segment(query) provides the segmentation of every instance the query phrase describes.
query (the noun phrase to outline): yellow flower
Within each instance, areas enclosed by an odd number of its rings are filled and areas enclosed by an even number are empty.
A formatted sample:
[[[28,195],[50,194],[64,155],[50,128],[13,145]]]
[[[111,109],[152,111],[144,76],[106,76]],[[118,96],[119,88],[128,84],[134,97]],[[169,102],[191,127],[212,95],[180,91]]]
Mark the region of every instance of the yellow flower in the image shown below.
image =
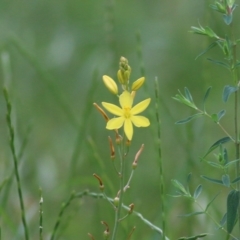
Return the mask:
[[[125,91],[120,95],[119,100],[121,108],[113,104],[102,102],[103,107],[111,113],[117,116],[119,117],[117,117],[112,119],[107,122],[107,124],[106,128],[110,130],[118,129],[122,127],[124,124],[124,131],[128,139],[128,140],[132,140],[133,132],[133,128],[132,124],[133,124],[137,127],[146,127],[150,125],[149,119],[143,116],[136,115],[142,112],[147,108],[150,103],[151,99],[149,98],[139,103],[133,107],[132,108],[133,100],[133,99],[131,95],[128,91]]]

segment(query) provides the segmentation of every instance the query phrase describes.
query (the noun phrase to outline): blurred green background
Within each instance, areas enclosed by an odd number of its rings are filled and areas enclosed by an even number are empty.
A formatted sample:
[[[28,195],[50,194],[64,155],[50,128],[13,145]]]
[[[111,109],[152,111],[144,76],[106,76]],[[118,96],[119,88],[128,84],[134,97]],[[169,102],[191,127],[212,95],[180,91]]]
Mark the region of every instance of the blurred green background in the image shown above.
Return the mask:
[[[192,192],[201,183],[204,191],[200,200],[204,207],[222,188],[212,185],[200,178],[200,174],[218,178],[221,174],[198,160],[213,143],[226,135],[208,119],[198,119],[186,125],[174,125],[175,122],[196,112],[172,100],[178,89],[182,90],[186,86],[190,89],[196,104],[201,107],[203,96],[209,85],[214,87],[208,101],[208,109],[211,113],[226,109],[228,114],[221,123],[233,134],[232,103],[223,104],[221,98],[223,85],[231,84],[230,75],[226,70],[207,61],[206,58],[223,59],[217,48],[195,61],[195,57],[212,42],[209,39],[189,33],[190,27],[198,25],[198,21],[204,26],[209,25],[222,37],[228,32],[220,15],[209,9],[209,4],[215,1],[155,1],[72,0],[55,0],[11,1],[1,0],[0,5],[0,34],[1,54],[0,85],[8,87],[13,109],[12,117],[16,132],[16,145],[18,154],[26,138],[27,143],[19,162],[25,204],[31,239],[37,239],[39,228],[39,187],[43,189],[44,209],[43,222],[44,239],[49,239],[58,215],[62,202],[67,200],[73,190],[78,191],[88,190],[98,192],[98,184],[91,174],[96,173],[102,177],[106,188],[106,193],[111,197],[115,197],[118,190],[118,179],[112,167],[109,155],[108,135],[114,136],[113,132],[106,130],[104,121],[91,103],[104,101],[117,103],[116,98],[102,84],[102,75],[106,74],[115,79],[120,56],[127,57],[132,68],[131,81],[144,75],[146,79],[146,86],[138,92],[137,101],[150,96],[153,102],[145,113],[151,121],[151,128],[135,129],[134,136],[129,155],[129,174],[132,159],[143,142],[145,147],[131,185],[131,189],[126,193],[125,204],[135,203],[135,211],[140,212],[155,225],[161,226],[160,180],[159,174],[157,140],[157,126],[155,115],[154,79],[158,77],[160,96],[160,111],[162,126],[162,153],[166,194],[175,194],[170,179],[177,179],[185,184],[188,173],[193,172],[190,188]],[[111,231],[113,227],[114,211],[104,200],[86,198],[74,200],[64,215],[58,234],[58,239],[89,239],[86,233],[90,232],[97,239],[102,239],[104,228],[100,223],[101,219],[108,222]],[[179,219],[178,215],[197,210],[188,200],[166,196],[167,236],[174,240],[181,236],[208,232],[216,234],[216,240],[224,236],[206,216]],[[2,230],[2,239],[24,239],[15,178],[11,183],[4,186],[0,193],[0,226]],[[9,135],[5,118],[6,112],[6,105],[2,93],[0,99],[0,183],[10,176],[13,170],[13,163],[9,145]],[[159,239],[159,235],[153,231],[136,217],[131,216],[121,225],[119,239],[125,239],[131,228],[137,226],[131,239]],[[226,210],[226,191],[222,191],[211,210],[216,219],[220,220]],[[239,22],[239,9],[236,9],[234,21]]]

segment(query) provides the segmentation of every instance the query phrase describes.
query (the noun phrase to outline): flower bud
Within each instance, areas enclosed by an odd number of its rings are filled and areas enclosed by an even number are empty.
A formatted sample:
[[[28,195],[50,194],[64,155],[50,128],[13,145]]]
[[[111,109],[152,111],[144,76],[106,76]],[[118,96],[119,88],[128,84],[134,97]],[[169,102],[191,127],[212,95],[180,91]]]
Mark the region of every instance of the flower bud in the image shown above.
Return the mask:
[[[111,93],[115,94],[116,96],[118,93],[118,88],[116,83],[113,79],[106,75],[103,76],[103,81],[105,85]]]
[[[124,86],[126,86],[128,84],[131,72],[131,68],[128,64],[128,60],[126,58],[122,57],[120,59],[119,65],[119,69],[117,73],[118,79],[120,83]]]
[[[142,77],[137,80],[133,82],[132,86],[131,90],[132,88],[132,91],[136,91],[137,90],[142,86],[145,81],[145,77]]]
[[[114,205],[117,207],[118,207],[119,201],[119,197],[115,197],[113,201]]]
[[[117,75],[119,81],[123,86],[124,84],[124,80],[123,75],[121,70],[118,70]]]

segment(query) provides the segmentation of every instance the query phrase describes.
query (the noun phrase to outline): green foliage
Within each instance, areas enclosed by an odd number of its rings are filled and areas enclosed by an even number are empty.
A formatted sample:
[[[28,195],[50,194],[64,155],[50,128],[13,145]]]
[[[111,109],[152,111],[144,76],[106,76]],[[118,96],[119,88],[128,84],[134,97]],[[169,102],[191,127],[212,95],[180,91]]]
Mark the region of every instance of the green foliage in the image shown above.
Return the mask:
[[[186,237],[182,237],[177,240],[195,240],[201,238],[202,238],[208,235],[207,233],[201,233],[203,234],[194,235],[196,236]]]
[[[236,190],[232,190],[229,194],[227,198],[227,229],[228,233],[231,233],[235,225],[237,218],[237,213],[239,204],[240,196],[240,192]]]
[[[222,98],[225,103],[227,102],[231,94],[237,91],[238,91],[239,87],[237,86],[238,87],[227,85],[226,85],[223,90],[223,93]]]

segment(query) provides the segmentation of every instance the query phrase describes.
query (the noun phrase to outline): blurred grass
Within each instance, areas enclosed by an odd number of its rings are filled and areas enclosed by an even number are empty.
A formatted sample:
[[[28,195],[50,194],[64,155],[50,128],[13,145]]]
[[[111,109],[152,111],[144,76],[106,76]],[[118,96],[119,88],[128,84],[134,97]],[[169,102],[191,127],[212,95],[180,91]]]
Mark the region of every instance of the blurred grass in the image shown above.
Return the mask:
[[[176,178],[184,182],[188,173],[193,172],[192,189],[201,182],[206,191],[202,201],[206,202],[218,192],[218,187],[214,188],[199,178],[199,174],[214,174],[209,166],[199,162],[199,158],[217,138],[224,136],[219,129],[206,119],[198,119],[186,125],[177,126],[173,123],[184,118],[193,112],[170,98],[177,93],[177,89],[182,89],[186,86],[191,90],[196,103],[200,104],[208,86],[214,86],[208,102],[208,110],[216,112],[224,108],[231,114],[231,105],[221,103],[222,87],[228,83],[229,76],[227,71],[206,61],[206,55],[217,59],[221,57],[215,49],[196,61],[193,60],[210,42],[198,36],[189,34],[190,26],[199,24],[213,26],[224,36],[225,31],[217,14],[211,12],[208,8],[210,1],[144,1],[93,1],[62,0],[58,1],[9,1],[3,0],[0,4],[0,44],[1,54],[8,54],[10,63],[9,78],[5,83],[3,68],[0,68],[0,86],[8,85],[13,108],[13,118],[16,129],[16,145],[19,155],[25,138],[28,137],[20,163],[20,171],[31,238],[36,240],[38,233],[39,186],[43,189],[44,228],[43,233],[46,239],[51,233],[62,202],[69,198],[72,190],[81,191],[87,189],[98,192],[98,187],[92,173],[101,174],[108,187],[106,191],[110,196],[115,197],[118,181],[110,162],[107,136],[113,134],[105,129],[105,122],[93,107],[91,102],[117,101],[106,89],[101,82],[101,75],[106,74],[116,79],[116,73],[120,56],[127,57],[132,68],[132,81],[146,73],[147,87],[137,97],[138,101],[149,95],[154,99],[154,80],[157,75],[160,83],[162,134],[162,150],[166,188],[167,193],[174,193],[169,180]],[[135,131],[135,136],[129,156],[131,161],[140,146],[144,141],[145,148],[131,186],[131,190],[126,194],[126,203],[134,202],[136,209],[155,224],[160,225],[160,205],[159,176],[156,146],[157,128],[154,111],[154,101],[146,113],[151,120],[151,131],[144,129]],[[70,239],[87,238],[87,232],[91,232],[97,238],[103,231],[101,220],[111,223],[114,213],[105,201],[87,198],[73,201],[63,219],[62,233],[58,239]],[[2,239],[21,239],[23,235],[18,202],[16,196],[16,185],[15,180],[0,192],[0,224],[2,232]],[[177,215],[191,210],[190,203],[167,197],[168,234],[172,239],[198,231],[208,232],[211,225],[209,220],[199,218],[179,219]],[[6,109],[4,99],[1,93],[0,98],[0,183],[10,176],[13,169],[5,119]],[[127,234],[133,225],[137,226],[132,239],[157,239],[156,235],[137,218],[133,217],[124,223],[123,232]],[[215,202],[221,211],[216,215],[220,219],[225,210],[225,203],[220,198]],[[233,132],[231,118],[226,117],[222,122]],[[236,14],[235,22],[239,21],[239,14]],[[6,201],[6,191],[10,192]],[[29,124],[31,129],[28,135]]]

